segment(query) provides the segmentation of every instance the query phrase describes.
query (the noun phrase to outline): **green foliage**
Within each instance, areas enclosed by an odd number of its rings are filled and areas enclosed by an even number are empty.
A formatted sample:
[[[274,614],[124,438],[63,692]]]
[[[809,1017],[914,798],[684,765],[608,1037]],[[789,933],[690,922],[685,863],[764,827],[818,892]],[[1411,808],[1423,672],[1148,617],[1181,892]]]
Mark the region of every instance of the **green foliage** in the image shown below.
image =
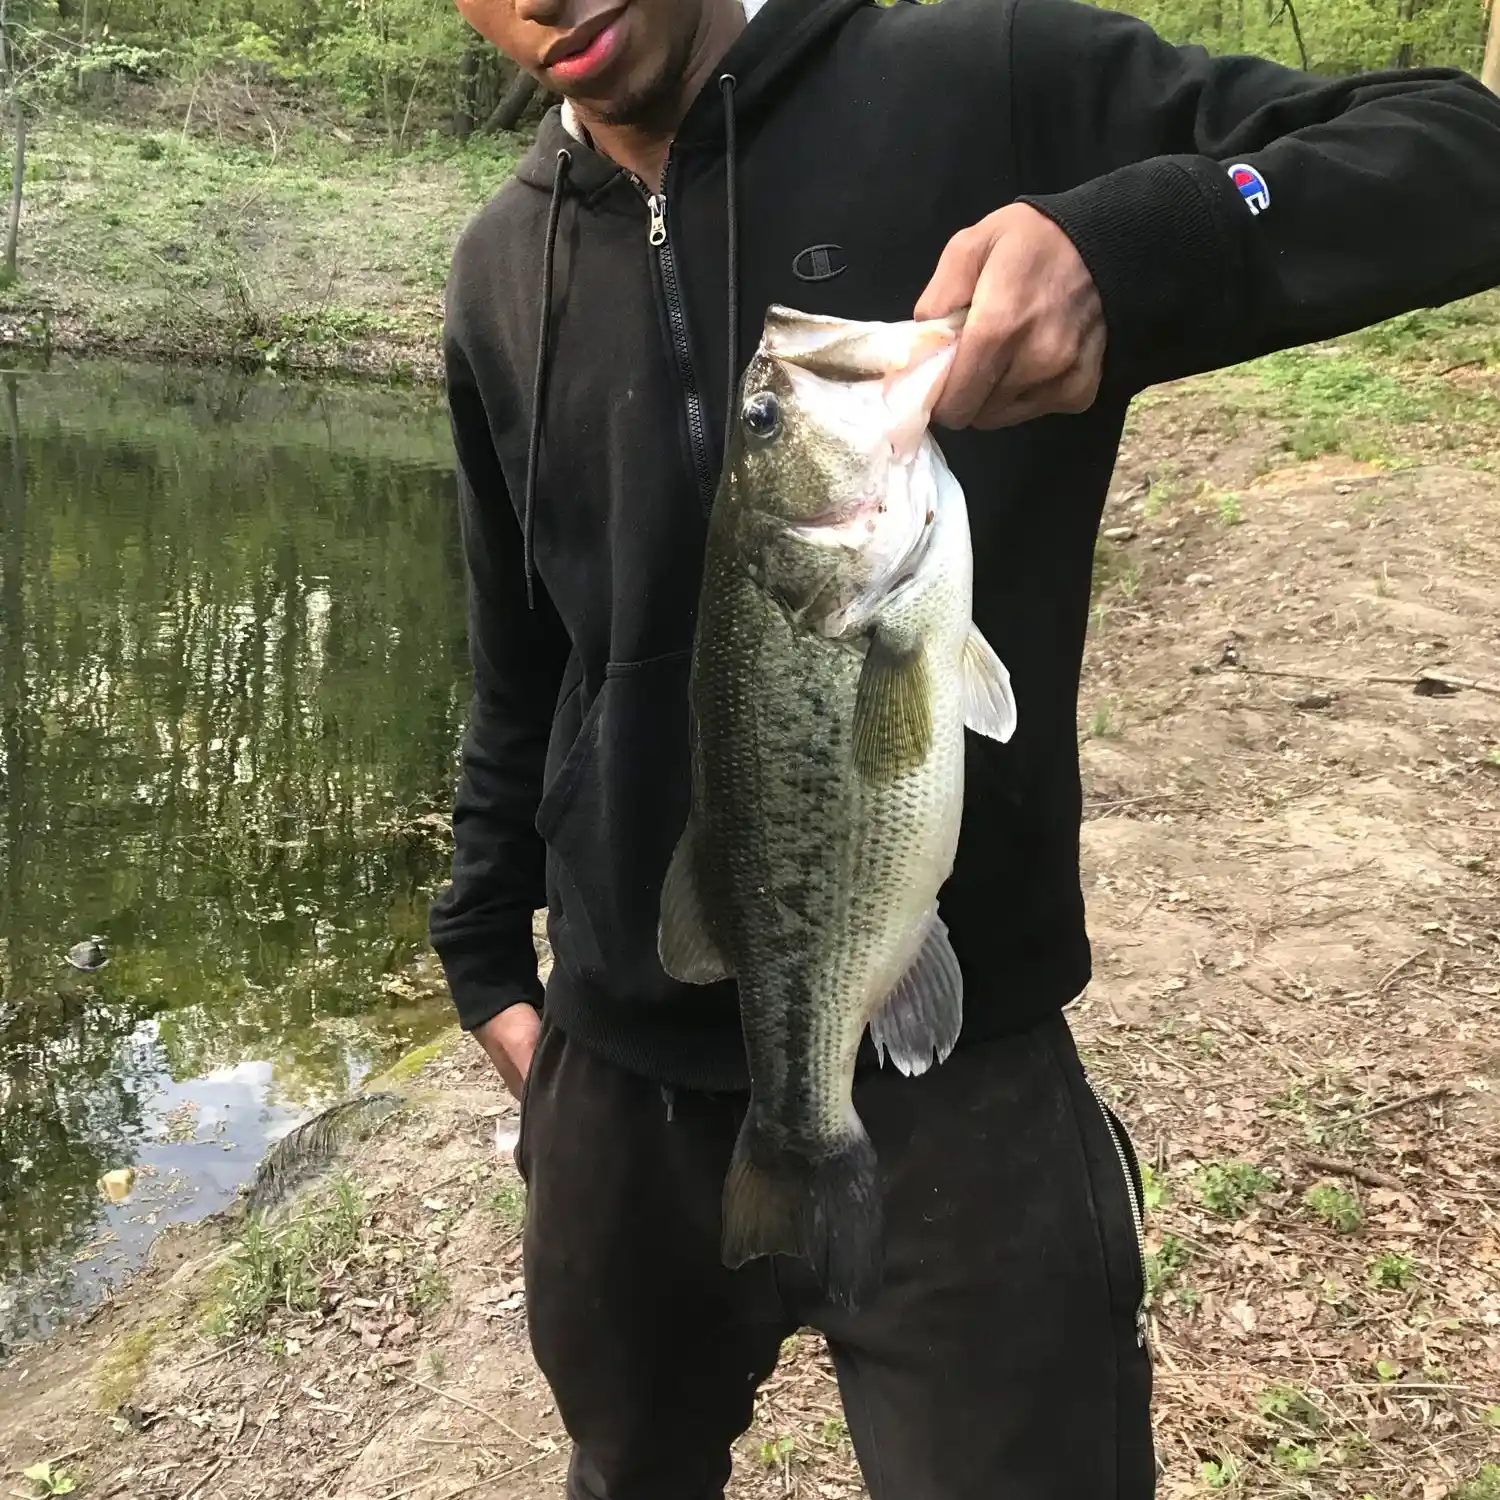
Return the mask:
[[[1139,15],[1173,42],[1198,44],[1215,53],[1252,53],[1329,76],[1393,66],[1449,65],[1478,73],[1484,46],[1484,0],[1321,0],[1315,5],[1309,0],[1174,0],[1107,0],[1113,7]]]
[[[1363,1222],[1363,1211],[1358,1200],[1348,1188],[1334,1184],[1320,1184],[1308,1189],[1304,1199],[1306,1205],[1331,1228],[1340,1233],[1350,1233],[1358,1229]]]
[[[1224,1163],[1210,1163],[1199,1169],[1194,1178],[1194,1189],[1199,1202],[1211,1212],[1225,1218],[1238,1218],[1248,1210],[1258,1196],[1275,1185],[1274,1178],[1257,1164],[1236,1161]]]
[[[1393,1252],[1383,1252],[1370,1263],[1369,1276],[1370,1284],[1378,1289],[1403,1291],[1408,1288],[1413,1272],[1413,1263],[1409,1257]]]
[[[1183,1241],[1174,1235],[1165,1235],[1158,1249],[1147,1256],[1147,1305],[1158,1305],[1169,1290],[1173,1287],[1191,1259],[1191,1251]]]
[[[1474,1478],[1451,1491],[1448,1500],[1500,1500],[1500,1465],[1486,1463]]]
[[[329,1198],[309,1206],[285,1226],[272,1230],[262,1215],[251,1216],[221,1275],[205,1322],[209,1334],[221,1338],[234,1338],[261,1331],[276,1306],[303,1313],[318,1308],[324,1283],[336,1263],[349,1257],[359,1244],[369,1211],[355,1185],[346,1178],[339,1180]]]
[[[26,1467],[22,1472],[25,1479],[33,1486],[38,1496],[53,1496],[70,1494],[77,1489],[77,1481],[63,1466],[44,1461]]]
[[[1232,1456],[1217,1460],[1205,1460],[1200,1465],[1200,1477],[1207,1488],[1213,1491],[1229,1490],[1235,1486],[1239,1473],[1238,1465]]]
[[[1165,1178],[1158,1174],[1150,1164],[1143,1163],[1141,1167],[1143,1201],[1147,1214],[1160,1210],[1170,1199],[1170,1188]]]

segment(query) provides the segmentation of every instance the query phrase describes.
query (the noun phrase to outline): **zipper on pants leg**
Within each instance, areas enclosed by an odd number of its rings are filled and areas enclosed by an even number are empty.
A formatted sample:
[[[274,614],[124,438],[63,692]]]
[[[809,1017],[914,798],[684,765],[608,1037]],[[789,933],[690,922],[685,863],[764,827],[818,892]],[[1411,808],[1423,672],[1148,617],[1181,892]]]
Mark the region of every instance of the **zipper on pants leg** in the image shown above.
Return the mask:
[[[1113,1147],[1120,1169],[1132,1222],[1140,1265],[1142,1294],[1136,1310],[1135,1321],[1138,1347],[1145,1347],[1147,1332],[1146,1296],[1149,1278],[1143,1218],[1127,1155],[1110,1112],[1092,1079],[1085,1072],[1085,1080],[1095,1100]]]

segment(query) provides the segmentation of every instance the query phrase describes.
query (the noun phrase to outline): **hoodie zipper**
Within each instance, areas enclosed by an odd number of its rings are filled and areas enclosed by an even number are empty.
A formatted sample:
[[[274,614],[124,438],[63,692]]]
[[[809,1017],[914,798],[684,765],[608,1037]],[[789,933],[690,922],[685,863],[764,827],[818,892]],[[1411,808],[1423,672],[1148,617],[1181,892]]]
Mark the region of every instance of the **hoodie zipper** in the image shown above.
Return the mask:
[[[1115,1152],[1124,1184],[1134,1232],[1141,1273],[1141,1299],[1137,1306],[1135,1320],[1138,1347],[1144,1347],[1147,1335],[1146,1299],[1149,1275],[1143,1219],[1126,1153],[1107,1106],[1092,1080],[1085,1075],[1085,1079],[1098,1107]]]
[[[655,193],[634,173],[628,174],[645,201],[648,212],[648,243],[656,253],[663,290],[675,362],[685,404],[693,468],[701,505],[706,513],[712,504],[714,479],[708,451],[707,428],[703,404],[691,359],[685,314],[667,222],[667,185],[671,167],[670,154],[663,172],[661,190]]]

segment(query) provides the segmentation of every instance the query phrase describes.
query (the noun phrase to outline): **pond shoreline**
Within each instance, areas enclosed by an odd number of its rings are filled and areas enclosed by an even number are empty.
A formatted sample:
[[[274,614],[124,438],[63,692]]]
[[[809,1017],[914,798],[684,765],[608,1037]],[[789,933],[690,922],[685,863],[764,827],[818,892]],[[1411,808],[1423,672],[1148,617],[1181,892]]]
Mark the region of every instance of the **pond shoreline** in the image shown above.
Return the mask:
[[[46,306],[24,307],[0,314],[0,354],[45,363],[55,354],[87,359],[114,359],[161,365],[316,378],[333,381],[439,388],[445,384],[439,333],[426,343],[397,338],[368,340],[333,350],[312,343],[281,345],[271,359],[261,350],[236,340],[227,329],[221,338],[188,344],[148,331],[123,337],[72,315],[55,316]]]

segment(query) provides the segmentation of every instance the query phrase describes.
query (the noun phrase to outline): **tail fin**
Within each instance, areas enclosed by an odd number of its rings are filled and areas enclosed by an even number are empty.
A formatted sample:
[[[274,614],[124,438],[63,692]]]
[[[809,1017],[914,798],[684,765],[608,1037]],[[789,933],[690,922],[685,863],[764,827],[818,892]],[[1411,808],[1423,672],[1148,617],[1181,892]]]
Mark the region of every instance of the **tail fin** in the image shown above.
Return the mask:
[[[873,1145],[856,1119],[853,1132],[836,1143],[829,1154],[814,1160],[768,1141],[756,1127],[753,1111],[741,1129],[724,1187],[722,1255],[726,1265],[734,1268],[752,1259],[773,1254],[793,1255],[810,1263],[828,1300],[852,1310],[868,1302],[879,1288],[883,1266],[883,1205],[878,1164]]]

